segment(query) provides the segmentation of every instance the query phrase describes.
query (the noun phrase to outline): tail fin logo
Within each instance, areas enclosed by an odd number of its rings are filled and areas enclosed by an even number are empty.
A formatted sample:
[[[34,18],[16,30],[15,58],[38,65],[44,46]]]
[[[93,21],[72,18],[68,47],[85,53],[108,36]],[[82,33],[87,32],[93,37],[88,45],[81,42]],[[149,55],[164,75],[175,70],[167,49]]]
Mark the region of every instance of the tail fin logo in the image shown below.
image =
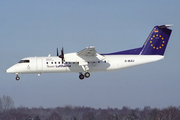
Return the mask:
[[[161,34],[158,34],[158,32],[159,32],[157,28],[156,30],[155,28],[154,33],[157,33],[155,34],[150,38],[150,42],[151,46],[153,49],[157,49],[157,50],[162,48],[163,47],[165,42],[164,39]],[[158,42],[161,41],[159,45],[157,46],[158,45],[154,44]]]
[[[142,48],[142,49],[140,53],[142,55],[164,55],[164,53],[168,43],[170,35],[171,35],[171,31],[173,30],[167,28],[171,26],[167,25],[162,25],[160,26],[155,26],[148,37]]]

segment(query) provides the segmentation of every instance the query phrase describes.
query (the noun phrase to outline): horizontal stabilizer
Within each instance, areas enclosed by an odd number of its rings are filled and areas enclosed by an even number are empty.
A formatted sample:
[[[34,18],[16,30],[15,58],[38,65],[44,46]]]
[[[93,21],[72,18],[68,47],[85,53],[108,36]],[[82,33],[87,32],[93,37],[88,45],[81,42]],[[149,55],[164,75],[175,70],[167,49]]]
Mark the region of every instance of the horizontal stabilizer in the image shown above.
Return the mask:
[[[169,24],[171,25],[165,25],[157,26],[160,28],[167,28],[172,26],[174,25]]]

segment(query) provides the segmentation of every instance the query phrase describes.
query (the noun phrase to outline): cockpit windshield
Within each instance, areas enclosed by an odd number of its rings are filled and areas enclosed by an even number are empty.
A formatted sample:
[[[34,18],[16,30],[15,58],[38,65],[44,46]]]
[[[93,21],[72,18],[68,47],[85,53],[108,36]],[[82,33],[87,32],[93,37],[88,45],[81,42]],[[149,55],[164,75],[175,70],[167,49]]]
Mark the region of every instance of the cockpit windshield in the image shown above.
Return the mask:
[[[27,60],[21,60],[17,63],[29,63],[31,61]]]

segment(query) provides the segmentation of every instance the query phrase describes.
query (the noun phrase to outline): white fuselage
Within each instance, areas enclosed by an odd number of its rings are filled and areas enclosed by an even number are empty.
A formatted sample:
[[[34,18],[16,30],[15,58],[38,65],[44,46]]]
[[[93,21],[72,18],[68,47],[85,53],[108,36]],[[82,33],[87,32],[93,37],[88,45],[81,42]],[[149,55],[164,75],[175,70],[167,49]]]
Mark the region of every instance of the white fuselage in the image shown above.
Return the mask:
[[[92,60],[88,62],[83,60],[84,59],[74,59],[75,57],[69,57],[68,60],[69,62],[66,61],[62,62],[61,58],[57,57],[58,56],[40,57],[28,57],[21,60],[29,60],[29,62],[19,63],[18,63],[14,65],[5,71],[8,73],[22,74],[25,73],[35,73],[39,74],[44,73],[51,73],[70,72],[84,72],[84,70],[82,66],[81,67],[80,62],[87,62],[88,70],[90,72],[107,71],[111,70],[115,70],[129,67],[147,63],[156,61],[160,60],[164,58],[164,56],[160,55],[104,55],[104,57],[105,59],[98,61],[94,61]],[[70,54],[66,56],[71,56],[71,54]],[[72,56],[74,55],[72,52]]]

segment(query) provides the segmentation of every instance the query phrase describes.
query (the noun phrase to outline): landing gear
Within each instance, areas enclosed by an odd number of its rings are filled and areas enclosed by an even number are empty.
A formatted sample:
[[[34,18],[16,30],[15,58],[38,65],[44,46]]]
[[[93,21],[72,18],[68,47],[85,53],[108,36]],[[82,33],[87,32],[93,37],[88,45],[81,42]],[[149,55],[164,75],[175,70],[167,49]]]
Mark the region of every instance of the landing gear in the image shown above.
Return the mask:
[[[80,72],[79,79],[82,80],[85,78],[83,77],[89,78],[90,77],[90,73],[88,72],[87,71],[84,75],[81,73]]]
[[[80,72],[79,79],[83,80],[84,79],[84,75],[81,73]]]
[[[90,73],[88,72],[86,72],[85,75],[86,78],[89,78],[90,77]]]
[[[17,81],[20,80],[20,76],[19,78],[18,74],[16,74],[16,79]]]

